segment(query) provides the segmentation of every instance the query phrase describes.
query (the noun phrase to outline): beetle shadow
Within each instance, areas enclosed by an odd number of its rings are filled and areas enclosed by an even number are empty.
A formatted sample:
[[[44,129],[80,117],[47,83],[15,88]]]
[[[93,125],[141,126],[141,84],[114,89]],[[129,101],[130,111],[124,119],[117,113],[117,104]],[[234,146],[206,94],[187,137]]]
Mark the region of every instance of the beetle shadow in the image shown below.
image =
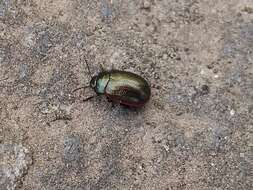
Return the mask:
[[[108,102],[108,103],[110,107],[110,114],[112,114],[112,115],[122,119],[126,119],[126,120],[130,118],[133,119],[134,119],[140,115],[143,111],[144,113],[145,107],[137,108],[136,108],[129,106],[124,105],[117,103]]]

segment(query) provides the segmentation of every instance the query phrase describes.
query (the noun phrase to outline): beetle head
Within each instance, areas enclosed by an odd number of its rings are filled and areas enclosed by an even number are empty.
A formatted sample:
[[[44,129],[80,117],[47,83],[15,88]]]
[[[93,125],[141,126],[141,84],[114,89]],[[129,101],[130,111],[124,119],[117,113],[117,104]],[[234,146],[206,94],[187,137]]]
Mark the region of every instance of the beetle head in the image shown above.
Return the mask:
[[[94,89],[96,87],[97,83],[97,76],[93,76],[90,82],[90,87]]]

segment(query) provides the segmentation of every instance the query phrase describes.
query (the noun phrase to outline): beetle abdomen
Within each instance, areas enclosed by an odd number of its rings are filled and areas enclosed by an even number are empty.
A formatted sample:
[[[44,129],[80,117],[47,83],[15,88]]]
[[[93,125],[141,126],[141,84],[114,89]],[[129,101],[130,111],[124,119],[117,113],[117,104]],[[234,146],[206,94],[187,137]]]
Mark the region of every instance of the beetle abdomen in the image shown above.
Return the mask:
[[[115,102],[117,102],[121,104],[135,107],[139,107],[145,104],[147,101],[148,100],[146,96],[141,93],[137,90],[134,89],[130,87],[122,87],[121,89],[115,90],[110,92],[110,94],[106,93],[105,95],[111,100]]]
[[[149,99],[150,95],[150,88],[146,80],[136,74],[124,71],[112,71],[110,75],[110,79],[105,90],[105,95],[110,99],[113,101],[118,102],[121,104],[130,106],[135,107],[140,107],[144,105]]]

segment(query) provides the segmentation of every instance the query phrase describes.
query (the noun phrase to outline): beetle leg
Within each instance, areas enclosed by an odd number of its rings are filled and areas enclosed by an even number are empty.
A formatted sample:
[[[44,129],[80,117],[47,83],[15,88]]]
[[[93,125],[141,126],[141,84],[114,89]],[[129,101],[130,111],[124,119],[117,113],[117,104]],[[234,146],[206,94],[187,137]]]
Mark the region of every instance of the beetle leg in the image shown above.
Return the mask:
[[[84,99],[83,102],[85,102],[97,96],[91,96],[89,97]]]
[[[107,96],[107,101],[110,102],[112,102],[112,100],[108,97]]]
[[[111,101],[112,108],[115,108],[117,104],[117,102],[113,101]]]

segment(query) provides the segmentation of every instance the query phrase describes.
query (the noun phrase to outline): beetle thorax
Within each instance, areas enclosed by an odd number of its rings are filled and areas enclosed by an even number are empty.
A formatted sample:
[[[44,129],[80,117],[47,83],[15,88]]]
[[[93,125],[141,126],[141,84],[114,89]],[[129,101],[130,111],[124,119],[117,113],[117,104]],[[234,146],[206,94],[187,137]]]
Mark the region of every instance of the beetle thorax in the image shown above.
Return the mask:
[[[100,74],[100,75],[93,77],[95,81],[96,78],[96,82],[94,82],[90,85],[92,85],[95,87],[91,87],[95,90],[96,93],[100,94],[104,94],[105,92],[105,90],[110,78],[110,75],[108,74]],[[91,81],[92,83],[92,80]]]

